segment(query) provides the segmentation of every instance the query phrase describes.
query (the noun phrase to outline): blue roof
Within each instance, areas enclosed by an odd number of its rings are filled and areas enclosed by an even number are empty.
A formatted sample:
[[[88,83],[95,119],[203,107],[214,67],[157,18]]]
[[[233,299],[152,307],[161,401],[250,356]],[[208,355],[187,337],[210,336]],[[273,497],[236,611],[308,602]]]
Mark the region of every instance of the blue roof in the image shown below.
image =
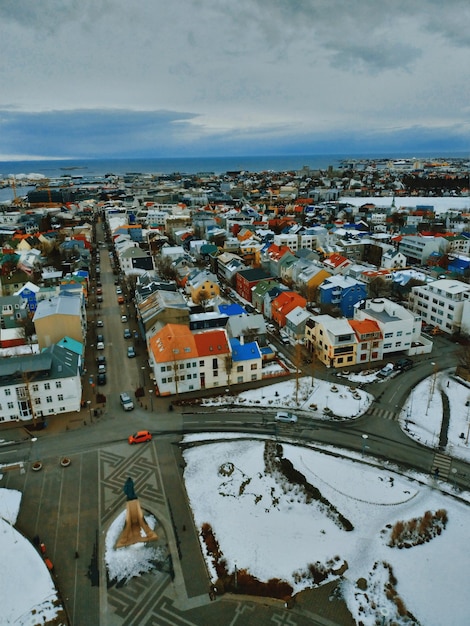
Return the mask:
[[[220,313],[230,316],[236,316],[242,314],[247,314],[246,310],[238,303],[233,303],[229,304],[219,304],[218,307]]]
[[[261,353],[257,342],[253,342],[242,344],[240,342],[237,338],[230,339],[230,343],[232,351],[232,359],[234,362],[251,360],[261,358]]]
[[[57,345],[66,348],[72,352],[79,355],[83,355],[84,351],[84,345],[80,342],[77,341],[72,338],[65,336],[64,338],[57,342]]]

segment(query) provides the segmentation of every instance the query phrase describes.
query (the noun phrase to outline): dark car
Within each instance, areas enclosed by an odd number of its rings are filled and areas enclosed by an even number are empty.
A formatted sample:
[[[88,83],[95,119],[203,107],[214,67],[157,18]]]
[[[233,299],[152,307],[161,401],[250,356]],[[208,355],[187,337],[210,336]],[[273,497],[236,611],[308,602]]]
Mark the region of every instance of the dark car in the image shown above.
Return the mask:
[[[132,334],[129,328],[126,328],[124,331],[124,338],[127,339],[132,338]]]
[[[98,366],[101,365],[106,365],[106,357],[102,355],[98,356],[97,355],[96,361]]]
[[[411,369],[413,366],[413,362],[411,359],[407,358],[402,358],[397,361],[394,365],[394,369],[397,370],[403,371]]]
[[[104,373],[98,373],[97,378],[97,384],[100,385],[105,385],[107,381],[106,374]]]
[[[102,342],[104,343],[104,335],[100,333],[98,333],[96,337],[96,341],[97,343]]]

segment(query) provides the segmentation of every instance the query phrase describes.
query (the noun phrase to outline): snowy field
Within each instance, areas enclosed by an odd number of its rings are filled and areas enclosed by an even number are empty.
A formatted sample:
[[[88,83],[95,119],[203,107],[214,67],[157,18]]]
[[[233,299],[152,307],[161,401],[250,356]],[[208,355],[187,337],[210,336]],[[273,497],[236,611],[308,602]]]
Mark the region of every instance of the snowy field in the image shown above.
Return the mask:
[[[249,442],[231,439],[215,443],[202,443],[185,451],[185,480],[197,528],[206,522],[210,524],[231,573],[244,568],[263,582],[275,577],[288,581],[296,592],[313,585],[308,576],[308,565],[319,562],[326,567],[334,563],[333,570],[346,565],[341,591],[354,618],[367,626],[375,626],[385,613],[391,624],[419,623],[428,626],[460,626],[465,623],[470,605],[467,592],[467,582],[470,571],[470,553],[462,548],[467,539],[468,506],[457,499],[444,495],[436,489],[432,479],[424,476],[407,477],[396,474],[392,469],[367,466],[350,459],[341,459],[304,447],[283,444],[284,455],[335,508],[353,524],[354,530],[348,532],[339,527],[316,501],[308,504],[301,488],[287,485],[279,476],[266,471],[263,454],[265,442],[258,440]],[[388,546],[390,527],[397,522],[420,518],[428,511],[434,512],[445,508],[449,521],[441,534],[427,543],[406,549]],[[398,580],[393,586],[402,604],[417,620],[409,622],[399,616],[397,604],[387,597],[387,589],[394,577]],[[214,582],[216,578],[211,558],[205,557]],[[367,588],[363,591],[355,583],[361,578],[365,579]],[[234,467],[228,477],[226,467]],[[331,573],[327,581],[339,577]]]

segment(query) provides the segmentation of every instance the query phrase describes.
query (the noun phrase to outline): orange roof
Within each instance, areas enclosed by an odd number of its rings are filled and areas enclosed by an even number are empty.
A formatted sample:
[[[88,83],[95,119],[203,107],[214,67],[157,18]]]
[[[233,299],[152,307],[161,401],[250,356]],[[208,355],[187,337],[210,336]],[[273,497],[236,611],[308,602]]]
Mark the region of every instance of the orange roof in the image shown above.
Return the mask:
[[[198,333],[193,336],[199,357],[222,355],[231,353],[228,343],[227,336],[224,330],[216,329]]]
[[[155,334],[150,340],[150,349],[157,363],[161,363],[179,361],[197,357],[198,355],[196,346],[193,335],[188,327],[184,325],[174,324],[167,324],[164,328]]]
[[[360,320],[356,320],[350,319],[352,320],[348,320],[350,325],[356,333],[360,335],[364,335],[372,333],[380,332],[380,328],[375,320],[368,319]]]

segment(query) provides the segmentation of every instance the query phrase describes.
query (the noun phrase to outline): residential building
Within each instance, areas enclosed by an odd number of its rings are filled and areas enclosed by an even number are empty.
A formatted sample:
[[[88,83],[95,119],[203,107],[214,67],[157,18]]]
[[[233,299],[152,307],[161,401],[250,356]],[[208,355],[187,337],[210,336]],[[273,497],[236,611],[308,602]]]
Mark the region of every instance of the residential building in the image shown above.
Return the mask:
[[[329,315],[315,315],[306,321],[305,334],[306,347],[315,354],[318,359],[328,367],[340,368],[356,364],[356,353],[358,342],[354,330],[351,326],[346,318],[335,318]]]
[[[82,393],[80,373],[81,365],[81,358],[74,350],[70,350],[62,343],[49,346],[40,353],[23,356],[11,357],[7,359],[0,359],[0,422],[17,421],[28,421],[69,412],[80,410]]]
[[[348,276],[336,275],[325,279],[318,287],[318,301],[322,304],[329,304],[333,306],[338,307],[344,317],[353,318],[354,314],[354,305],[367,297],[367,288],[364,282],[355,279]]]
[[[447,333],[460,333],[470,334],[470,285],[457,280],[449,279],[439,279],[425,285],[413,286],[409,296],[409,304],[412,311],[421,317],[424,324],[432,325]]]
[[[262,379],[262,354],[257,342],[242,343],[236,338],[230,339],[232,366],[231,384],[239,384],[257,381]]]
[[[63,336],[69,336],[76,341],[84,343],[87,328],[86,321],[86,314],[83,296],[67,296],[54,297],[38,302],[37,308],[33,318],[40,349],[50,346],[58,342]]]

